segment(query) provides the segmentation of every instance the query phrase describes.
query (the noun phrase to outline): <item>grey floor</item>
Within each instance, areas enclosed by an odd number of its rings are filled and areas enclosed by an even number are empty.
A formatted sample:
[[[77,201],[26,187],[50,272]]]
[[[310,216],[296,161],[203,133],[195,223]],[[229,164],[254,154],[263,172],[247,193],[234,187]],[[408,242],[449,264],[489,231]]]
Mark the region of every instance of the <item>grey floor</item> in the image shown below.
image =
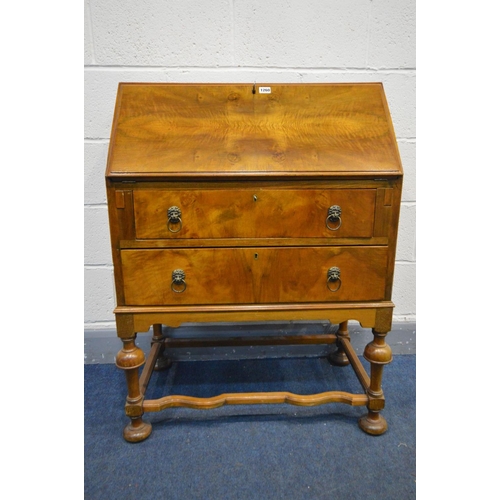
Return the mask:
[[[327,333],[332,326],[326,322],[272,322],[268,323],[235,323],[186,324],[176,329],[166,329],[167,335],[179,338],[199,338],[215,335],[219,337],[290,335]],[[175,360],[237,359],[310,356],[313,357],[324,356],[331,352],[332,346],[324,345],[308,345],[294,346],[262,346],[199,348],[178,348],[168,352],[169,357]],[[86,330],[84,345],[84,364],[114,363],[116,354],[121,348],[121,343],[113,329],[99,331]],[[416,354],[416,324],[412,322],[393,323],[393,328],[386,339],[394,354]],[[358,355],[362,354],[365,346],[373,337],[370,329],[361,328],[358,323],[349,324],[351,342]],[[147,353],[149,352],[152,332],[142,334],[138,334],[136,344]]]

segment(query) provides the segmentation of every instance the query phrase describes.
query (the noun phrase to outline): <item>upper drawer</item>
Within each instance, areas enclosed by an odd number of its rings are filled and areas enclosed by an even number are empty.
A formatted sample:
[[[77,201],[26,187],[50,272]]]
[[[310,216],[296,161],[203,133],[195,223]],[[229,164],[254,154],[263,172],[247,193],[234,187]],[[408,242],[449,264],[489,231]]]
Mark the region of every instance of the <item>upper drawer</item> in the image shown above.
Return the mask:
[[[258,188],[254,189],[210,189],[190,190],[134,189],[134,204],[136,237],[140,239],[179,238],[199,239],[226,238],[252,238],[329,237],[369,237],[373,236],[376,189],[299,189]]]

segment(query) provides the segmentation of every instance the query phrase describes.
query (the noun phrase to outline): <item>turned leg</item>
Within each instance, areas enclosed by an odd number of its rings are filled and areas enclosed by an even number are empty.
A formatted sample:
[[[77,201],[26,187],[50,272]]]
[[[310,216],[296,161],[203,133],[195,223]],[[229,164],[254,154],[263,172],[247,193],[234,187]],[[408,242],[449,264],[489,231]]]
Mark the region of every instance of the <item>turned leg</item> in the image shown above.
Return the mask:
[[[327,357],[330,363],[336,366],[345,366],[349,364],[349,361],[342,345],[338,339],[337,342],[337,349]],[[339,327],[337,333],[337,338],[343,337],[348,340],[350,339],[349,335],[348,326],[348,320],[339,324]]]
[[[385,403],[384,395],[381,387],[383,367],[392,361],[392,352],[390,346],[386,344],[385,339],[387,332],[379,332],[373,329],[374,340],[367,345],[364,352],[365,359],[370,362],[370,384],[367,390],[369,401],[367,405],[368,410],[368,414],[359,419],[359,425],[361,429],[369,434],[376,435],[383,434],[387,429],[387,422],[380,412],[384,407]]]
[[[139,369],[145,362],[144,352],[135,345],[135,341],[136,335],[130,338],[122,338],[123,347],[116,356],[116,365],[125,371],[128,393],[126,400],[125,411],[126,415],[130,417],[131,421],[124,429],[123,434],[125,440],[132,442],[136,442],[144,440],[151,434],[152,428],[151,424],[142,420],[143,410],[142,404],[144,398],[139,385]]]
[[[164,355],[164,337],[162,333],[162,324],[153,324],[153,332],[152,345],[155,343],[160,343],[161,345],[160,353],[159,354],[154,367],[155,370],[158,371],[164,370],[168,368],[172,365],[172,361]]]

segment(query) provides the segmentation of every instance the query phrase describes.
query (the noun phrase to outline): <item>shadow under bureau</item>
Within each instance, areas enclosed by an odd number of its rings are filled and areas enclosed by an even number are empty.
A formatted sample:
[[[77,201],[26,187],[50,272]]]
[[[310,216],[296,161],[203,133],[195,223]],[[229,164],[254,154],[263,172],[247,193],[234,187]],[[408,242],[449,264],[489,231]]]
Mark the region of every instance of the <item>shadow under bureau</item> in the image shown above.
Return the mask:
[[[143,419],[144,413],[180,406],[205,409],[231,404],[289,403],[299,405],[315,405],[334,402],[367,406],[367,413],[359,421],[360,428],[370,434],[384,434],[388,425],[381,414],[385,399],[381,388],[383,367],[393,359],[385,338],[391,327],[393,306],[391,298],[403,173],[388,106],[381,83],[340,84],[155,84],[123,83],[119,84],[108,157],[106,180],[117,306],[115,310],[117,333],[123,344],[115,363],[125,372],[127,385],[125,411],[130,420],[123,433],[126,441],[141,441],[151,434],[151,425]],[[336,349],[329,359],[334,366],[351,365],[361,385],[359,394],[338,391],[301,395],[284,392],[235,393],[203,398],[175,394],[151,401],[144,397],[153,369],[168,369],[170,363],[163,352],[171,340],[163,332],[187,322],[299,321],[326,320],[339,327],[334,333],[272,339],[276,343],[335,343]],[[373,331],[373,341],[366,346],[364,356],[370,365],[369,375],[350,344],[348,320],[354,320]],[[152,347],[147,358],[135,342],[136,334],[152,329]],[[239,341],[258,344],[258,337]],[[207,339],[218,346],[224,339]]]

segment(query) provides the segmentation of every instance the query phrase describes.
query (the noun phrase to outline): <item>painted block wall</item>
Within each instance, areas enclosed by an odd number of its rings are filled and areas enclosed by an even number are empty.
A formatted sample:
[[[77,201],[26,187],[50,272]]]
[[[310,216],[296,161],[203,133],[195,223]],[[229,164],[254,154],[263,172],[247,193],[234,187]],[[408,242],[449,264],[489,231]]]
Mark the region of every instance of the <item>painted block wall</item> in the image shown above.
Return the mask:
[[[416,95],[415,0],[85,0],[85,122],[84,126],[85,184],[84,208],[85,226],[84,270],[85,298],[84,329],[96,332],[114,329],[113,309],[115,302],[104,180],[105,165],[118,82],[268,82],[283,83],[379,81],[383,83],[391,111],[405,174],[393,297],[396,306],[394,321],[416,322],[416,257],[415,252],[416,186],[415,174],[416,152]]]

